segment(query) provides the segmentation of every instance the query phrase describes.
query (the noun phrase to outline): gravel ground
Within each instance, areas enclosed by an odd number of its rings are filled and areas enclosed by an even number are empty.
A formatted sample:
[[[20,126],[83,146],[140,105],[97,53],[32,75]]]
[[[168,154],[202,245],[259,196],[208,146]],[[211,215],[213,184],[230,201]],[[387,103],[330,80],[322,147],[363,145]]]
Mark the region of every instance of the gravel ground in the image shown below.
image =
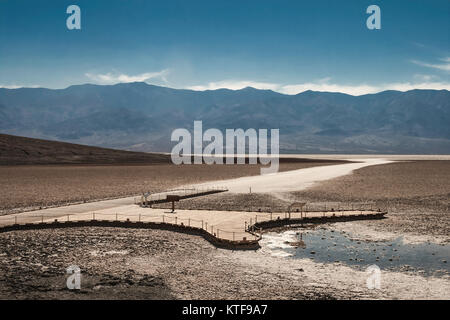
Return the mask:
[[[291,259],[271,256],[270,250],[246,251],[233,251],[217,249],[200,237],[159,230],[150,230],[90,227],[86,228],[6,232],[0,235],[0,299],[15,299],[379,299],[392,298],[449,299],[450,279],[429,277],[387,271],[382,273],[382,290],[369,290],[366,286],[367,274],[338,263],[327,264],[317,263],[312,259]],[[81,269],[81,291],[66,289],[66,267],[77,264]]]
[[[320,299],[343,297],[348,295],[343,292],[337,294],[331,290],[316,291],[304,288],[301,280],[294,284],[282,275],[265,272],[263,268],[257,265],[251,268],[234,257],[231,251],[217,249],[199,237],[165,231],[92,227],[61,230],[16,231],[0,234],[0,298],[27,299],[164,299],[291,299],[295,298]],[[71,265],[78,265],[81,269],[82,283],[80,292],[66,289],[66,268]]]

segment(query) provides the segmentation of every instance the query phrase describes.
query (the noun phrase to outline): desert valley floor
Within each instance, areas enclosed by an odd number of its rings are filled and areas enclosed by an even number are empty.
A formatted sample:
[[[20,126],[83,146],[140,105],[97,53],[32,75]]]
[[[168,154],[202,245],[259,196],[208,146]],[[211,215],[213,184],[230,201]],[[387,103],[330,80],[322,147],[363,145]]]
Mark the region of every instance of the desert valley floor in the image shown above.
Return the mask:
[[[368,205],[389,211],[385,219],[377,220],[329,223],[298,228],[266,230],[261,241],[261,249],[254,251],[234,251],[216,248],[201,237],[168,231],[94,227],[6,232],[0,234],[0,298],[157,299],[306,299],[424,298],[449,299],[450,285],[449,257],[450,251],[450,160],[445,157],[425,157],[389,156],[384,163],[365,166],[332,178],[305,185],[304,181],[298,181],[299,189],[286,188],[279,192],[272,190],[247,192],[241,189],[178,202],[177,209],[220,211],[265,211],[284,212],[291,202],[302,201],[313,207],[337,207]],[[179,166],[164,164],[140,165],[67,165],[52,165],[0,166],[0,210],[4,217],[23,212],[80,203],[137,195],[147,191],[154,193],[186,185],[226,182],[249,181],[260,172],[258,165],[212,166],[205,165]],[[325,159],[281,163],[280,171],[321,169],[330,166],[344,166],[358,162],[358,157],[331,156]],[[74,264],[81,267],[83,280],[82,290],[74,292],[65,289],[66,267]],[[365,269],[371,263],[380,264],[382,284],[379,290],[369,290],[366,286],[367,273]],[[291,246],[299,237],[305,240],[306,248]],[[160,204],[154,208],[168,208],[169,204]]]

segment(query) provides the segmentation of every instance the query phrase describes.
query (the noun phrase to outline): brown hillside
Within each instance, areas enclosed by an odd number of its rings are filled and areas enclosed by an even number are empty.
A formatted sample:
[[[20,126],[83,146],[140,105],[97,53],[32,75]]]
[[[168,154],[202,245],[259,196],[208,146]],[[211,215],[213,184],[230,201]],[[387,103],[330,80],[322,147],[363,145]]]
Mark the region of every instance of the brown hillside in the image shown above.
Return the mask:
[[[171,158],[167,155],[126,151],[96,147],[68,143],[45,140],[0,134],[0,165],[50,164],[148,164],[169,163]]]

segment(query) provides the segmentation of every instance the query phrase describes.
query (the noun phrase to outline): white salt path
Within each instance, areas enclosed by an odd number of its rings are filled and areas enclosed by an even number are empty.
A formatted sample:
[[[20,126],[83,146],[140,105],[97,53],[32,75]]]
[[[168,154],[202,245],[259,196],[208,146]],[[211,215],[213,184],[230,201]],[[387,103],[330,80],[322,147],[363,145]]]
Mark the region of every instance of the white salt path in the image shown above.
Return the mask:
[[[274,193],[298,191],[311,187],[315,183],[335,178],[352,173],[354,170],[369,166],[386,164],[394,161],[383,159],[357,159],[361,162],[344,164],[320,166],[276,173],[264,175],[244,177],[226,180],[215,181],[193,185],[189,187],[198,187],[205,188],[217,186],[223,186],[233,193],[248,193],[251,187],[251,192],[262,193]]]

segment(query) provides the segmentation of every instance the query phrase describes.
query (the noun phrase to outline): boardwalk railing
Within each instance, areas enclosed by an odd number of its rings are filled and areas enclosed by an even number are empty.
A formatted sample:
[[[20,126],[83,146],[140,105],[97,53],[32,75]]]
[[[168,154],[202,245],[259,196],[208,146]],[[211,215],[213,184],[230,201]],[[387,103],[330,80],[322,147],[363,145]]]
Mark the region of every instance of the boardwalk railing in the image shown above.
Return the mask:
[[[89,225],[112,226],[120,227],[124,225],[128,227],[143,227],[161,229],[167,229],[190,233],[194,231],[203,236],[209,241],[217,246],[232,249],[255,249],[259,248],[258,242],[262,236],[245,231],[244,228],[240,231],[230,231],[218,228],[214,225],[209,224],[208,221],[189,218],[182,218],[172,215],[131,214],[115,214],[92,212],[94,213],[69,214],[61,216],[35,215],[30,215],[22,216],[20,215],[0,217],[0,232],[4,231],[39,228],[48,227],[59,227],[70,226],[72,227]]]
[[[158,193],[153,194],[149,194],[148,196],[143,195],[140,197],[134,197],[134,203],[143,206],[150,206],[153,204],[171,202],[171,200],[167,198],[174,195],[179,196],[179,200],[185,199],[207,195],[211,194],[225,192],[229,190],[225,187],[221,186],[215,186],[211,187],[201,187],[191,188],[175,189]]]
[[[254,249],[259,247],[258,242],[261,238],[263,229],[302,223],[316,223],[368,219],[380,219],[388,212],[376,211],[317,211],[282,213],[256,213],[244,222],[241,230],[226,230],[210,224],[205,220],[201,220],[189,218],[181,218],[172,214],[167,215],[103,213],[94,212],[90,213],[59,215],[24,215],[0,216],[0,232],[5,231],[48,227],[99,226],[148,228],[171,230],[201,235],[206,239],[217,246],[232,249]]]
[[[269,212],[263,213],[257,213],[248,220],[245,221],[245,230],[250,232],[260,232],[264,229],[281,226],[287,226],[296,224],[311,223],[333,222],[340,221],[375,219],[382,219],[387,213],[387,211],[383,211],[379,210],[362,210],[318,211],[301,211],[278,213]]]

